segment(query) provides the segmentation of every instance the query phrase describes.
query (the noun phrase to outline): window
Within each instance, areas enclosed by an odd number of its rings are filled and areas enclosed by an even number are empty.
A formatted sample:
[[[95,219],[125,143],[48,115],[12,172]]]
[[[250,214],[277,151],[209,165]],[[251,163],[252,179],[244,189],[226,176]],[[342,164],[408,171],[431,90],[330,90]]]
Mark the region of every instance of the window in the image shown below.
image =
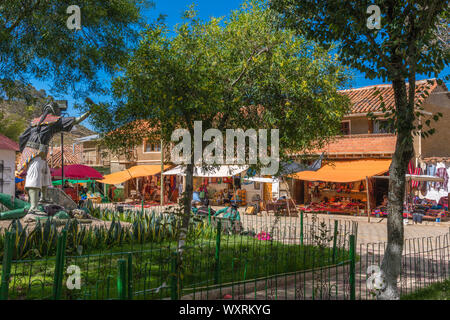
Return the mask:
[[[153,143],[146,141],[144,143],[144,153],[156,152],[160,152],[161,151],[161,147],[159,143]]]
[[[388,122],[388,120],[378,120],[374,121],[374,133],[394,133],[394,128],[392,122]]]
[[[350,135],[350,120],[346,120],[341,122],[341,131],[343,135]]]

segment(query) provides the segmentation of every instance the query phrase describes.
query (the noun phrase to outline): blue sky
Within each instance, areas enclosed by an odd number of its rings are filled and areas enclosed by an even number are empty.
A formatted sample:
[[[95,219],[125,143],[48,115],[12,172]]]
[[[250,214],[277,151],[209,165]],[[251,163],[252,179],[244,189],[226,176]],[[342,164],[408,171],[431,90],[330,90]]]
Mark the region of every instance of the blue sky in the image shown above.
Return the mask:
[[[181,21],[181,14],[195,1],[191,0],[154,0],[156,6],[144,12],[144,16],[148,19],[149,22],[153,21],[161,14],[166,15],[166,22],[168,26],[172,27]],[[200,18],[205,19],[227,15],[231,11],[238,8],[242,2],[242,0],[196,0],[195,3]],[[354,79],[352,87],[359,87],[384,83],[380,79],[373,79],[375,80],[366,79],[365,76],[357,71],[354,71]],[[46,90],[48,94],[53,94],[49,91],[51,86],[47,83],[35,80],[31,80],[32,84],[38,89],[42,89]],[[74,101],[71,96],[55,96],[59,99],[65,99],[69,101],[69,114],[74,116],[78,113],[73,110]],[[450,73],[450,67],[446,67],[440,75],[441,78]],[[91,129],[93,129],[86,121],[82,124]],[[417,76],[418,80],[428,78],[424,76]],[[91,97],[95,102],[99,100],[98,97]],[[450,83],[447,83],[447,87],[450,87]]]

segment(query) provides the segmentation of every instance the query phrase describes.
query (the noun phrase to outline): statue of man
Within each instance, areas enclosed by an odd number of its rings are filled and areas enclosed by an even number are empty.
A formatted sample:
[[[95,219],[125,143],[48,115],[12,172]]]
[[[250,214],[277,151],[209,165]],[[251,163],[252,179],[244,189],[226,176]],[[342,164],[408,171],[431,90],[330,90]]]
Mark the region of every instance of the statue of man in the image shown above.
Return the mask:
[[[58,104],[54,102],[50,102],[44,106],[42,115],[32,120],[29,127],[26,130],[19,138],[19,142],[21,155],[16,174],[18,176],[22,175],[26,170],[25,187],[29,195],[30,205],[28,213],[25,217],[26,220],[34,220],[34,215],[43,215],[38,209],[38,201],[47,202],[46,197],[47,187],[52,186],[50,169],[47,163],[47,156],[49,143],[54,135],[61,132],[70,132],[74,125],[79,123],[88,117],[90,110],[78,118],[72,117],[62,117],[60,108]],[[92,103],[91,99],[86,99],[87,103]],[[40,191],[42,196],[38,199]]]

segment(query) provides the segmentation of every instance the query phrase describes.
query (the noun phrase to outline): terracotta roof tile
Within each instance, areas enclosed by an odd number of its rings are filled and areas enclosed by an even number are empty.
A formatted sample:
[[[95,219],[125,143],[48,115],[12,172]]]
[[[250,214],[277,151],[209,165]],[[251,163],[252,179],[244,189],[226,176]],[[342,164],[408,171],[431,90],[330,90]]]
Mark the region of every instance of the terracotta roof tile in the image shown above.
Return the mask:
[[[19,151],[19,144],[16,142],[1,134],[0,135],[0,149],[8,150]]]
[[[77,145],[73,146],[69,145],[70,146],[64,146],[64,165],[78,164],[82,164],[82,150],[83,150],[81,145]],[[53,147],[53,157],[51,153],[51,147],[47,157],[47,162],[51,168],[56,168],[61,167],[61,147]]]
[[[359,88],[342,90],[338,92],[346,95],[350,98],[351,106],[350,114],[356,114],[381,111],[381,104],[380,95],[374,95],[377,89],[379,90],[387,109],[396,107],[395,106],[394,92],[391,84],[385,84],[381,85],[376,85]],[[424,98],[420,96],[425,90],[428,87],[430,93],[438,86],[437,79],[430,79],[428,80],[424,80],[416,81],[416,101],[422,101]],[[427,82],[431,80],[431,84]]]

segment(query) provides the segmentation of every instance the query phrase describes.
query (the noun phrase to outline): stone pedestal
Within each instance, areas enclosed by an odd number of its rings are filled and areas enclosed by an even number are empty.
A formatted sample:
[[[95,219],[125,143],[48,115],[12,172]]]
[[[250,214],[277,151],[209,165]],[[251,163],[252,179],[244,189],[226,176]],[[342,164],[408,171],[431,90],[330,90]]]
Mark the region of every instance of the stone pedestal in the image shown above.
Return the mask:
[[[78,208],[76,203],[73,201],[71,197],[67,195],[64,191],[58,188],[53,188],[51,187],[47,189],[47,199],[51,199],[52,203],[56,204],[64,208],[68,211],[71,211]]]

